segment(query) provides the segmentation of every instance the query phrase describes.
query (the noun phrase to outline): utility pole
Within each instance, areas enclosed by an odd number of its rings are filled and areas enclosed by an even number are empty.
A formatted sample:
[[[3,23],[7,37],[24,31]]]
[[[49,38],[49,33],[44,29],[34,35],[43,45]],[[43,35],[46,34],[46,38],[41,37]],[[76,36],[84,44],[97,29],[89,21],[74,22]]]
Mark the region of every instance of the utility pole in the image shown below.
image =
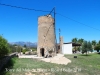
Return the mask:
[[[56,12],[55,12],[55,7],[52,9],[52,11],[49,13],[49,15],[53,12],[54,15],[54,34],[55,34],[55,50],[54,51],[55,51],[55,55],[56,55],[56,51],[58,50],[58,46],[57,45],[56,31],[55,31],[55,28],[56,26],[55,26],[55,15],[56,15]],[[54,12],[53,11],[54,11]]]
[[[60,40],[60,33],[61,31],[59,27],[59,45],[61,41]]]
[[[60,32],[60,27],[59,29],[59,51],[61,54],[61,43]]]
[[[55,7],[53,8],[54,10],[54,27],[55,39],[56,39],[55,42],[55,47],[56,45],[55,50],[55,56],[56,54],[57,49],[58,51],[57,42],[56,35],[55,26],[56,28],[55,23],[55,15],[56,15],[55,11]]]

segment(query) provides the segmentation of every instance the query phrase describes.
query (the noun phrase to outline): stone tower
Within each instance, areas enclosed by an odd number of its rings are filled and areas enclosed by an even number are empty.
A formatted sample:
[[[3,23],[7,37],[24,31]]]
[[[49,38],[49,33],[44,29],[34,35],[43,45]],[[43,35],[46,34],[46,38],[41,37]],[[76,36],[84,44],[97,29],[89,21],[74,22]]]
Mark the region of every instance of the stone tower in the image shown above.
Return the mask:
[[[48,16],[40,16],[38,19],[38,41],[37,54],[39,56],[46,56],[51,49],[52,52],[53,50],[52,55],[54,55],[56,54],[56,50],[55,39],[55,31],[54,26],[55,28],[54,24],[54,20],[51,15],[46,15]]]

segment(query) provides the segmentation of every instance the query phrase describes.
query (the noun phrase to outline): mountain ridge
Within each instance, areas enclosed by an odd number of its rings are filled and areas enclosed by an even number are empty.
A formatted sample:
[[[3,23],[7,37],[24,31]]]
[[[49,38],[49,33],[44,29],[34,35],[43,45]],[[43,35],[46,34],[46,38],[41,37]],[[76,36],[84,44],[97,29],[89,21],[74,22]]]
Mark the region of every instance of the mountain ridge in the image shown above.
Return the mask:
[[[37,47],[37,42],[28,42],[21,41],[17,42],[10,42],[8,43],[14,45],[14,44],[22,46],[26,45],[28,47]]]

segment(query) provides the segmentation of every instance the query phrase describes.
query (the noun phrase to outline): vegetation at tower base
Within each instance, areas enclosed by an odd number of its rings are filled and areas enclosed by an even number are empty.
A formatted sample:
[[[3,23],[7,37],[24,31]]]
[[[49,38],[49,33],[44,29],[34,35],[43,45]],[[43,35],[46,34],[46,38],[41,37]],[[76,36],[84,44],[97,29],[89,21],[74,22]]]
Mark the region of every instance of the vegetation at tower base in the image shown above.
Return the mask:
[[[7,40],[1,36],[0,37],[0,58],[8,54],[10,50],[8,44]]]

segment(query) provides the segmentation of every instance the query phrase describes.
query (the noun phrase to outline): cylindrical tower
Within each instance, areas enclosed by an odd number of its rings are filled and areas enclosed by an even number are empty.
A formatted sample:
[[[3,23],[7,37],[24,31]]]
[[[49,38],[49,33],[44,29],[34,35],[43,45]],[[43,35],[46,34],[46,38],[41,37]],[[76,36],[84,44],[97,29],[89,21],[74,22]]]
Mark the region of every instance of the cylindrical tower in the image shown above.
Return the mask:
[[[55,48],[56,50],[55,39],[55,33],[54,24],[54,20],[51,15],[46,15],[48,16],[40,16],[38,19],[38,41],[37,54],[39,56],[45,56],[46,54],[46,52],[47,54],[49,50],[53,50],[54,54],[56,53],[55,50],[56,52]]]

